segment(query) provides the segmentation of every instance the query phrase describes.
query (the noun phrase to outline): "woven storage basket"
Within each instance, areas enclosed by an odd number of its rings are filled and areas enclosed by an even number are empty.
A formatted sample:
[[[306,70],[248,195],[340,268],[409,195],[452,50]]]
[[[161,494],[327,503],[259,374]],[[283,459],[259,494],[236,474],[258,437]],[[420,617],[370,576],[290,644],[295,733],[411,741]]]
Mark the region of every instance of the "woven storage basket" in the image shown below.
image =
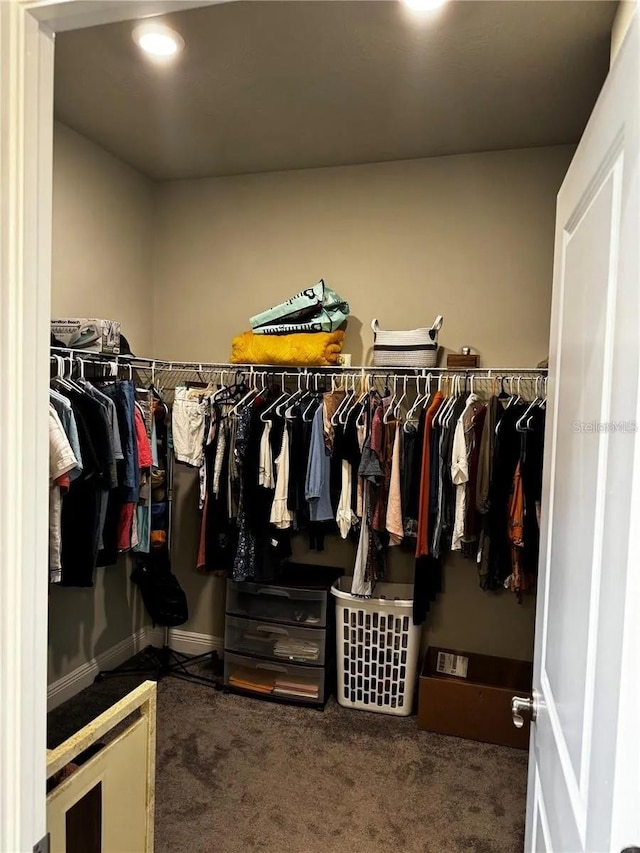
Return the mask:
[[[400,367],[435,367],[437,362],[438,348],[438,333],[442,325],[443,317],[439,314],[431,327],[400,331],[381,330],[377,319],[372,320],[372,329],[374,334],[373,357],[373,364],[377,366]]]

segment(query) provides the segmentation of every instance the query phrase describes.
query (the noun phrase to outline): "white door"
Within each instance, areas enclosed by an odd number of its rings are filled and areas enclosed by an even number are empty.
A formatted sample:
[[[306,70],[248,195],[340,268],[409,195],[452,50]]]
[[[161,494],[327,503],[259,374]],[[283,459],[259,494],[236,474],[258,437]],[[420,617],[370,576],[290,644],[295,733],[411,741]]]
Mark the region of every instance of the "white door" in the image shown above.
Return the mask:
[[[640,843],[640,712],[634,664],[640,668],[640,602],[638,578],[640,568],[632,546],[640,535],[640,444],[638,434],[640,308],[639,243],[639,25],[638,14],[605,85],[558,197],[551,329],[549,397],[546,433],[539,590],[534,665],[534,723],[532,727],[527,817],[526,850],[559,853],[615,851]]]

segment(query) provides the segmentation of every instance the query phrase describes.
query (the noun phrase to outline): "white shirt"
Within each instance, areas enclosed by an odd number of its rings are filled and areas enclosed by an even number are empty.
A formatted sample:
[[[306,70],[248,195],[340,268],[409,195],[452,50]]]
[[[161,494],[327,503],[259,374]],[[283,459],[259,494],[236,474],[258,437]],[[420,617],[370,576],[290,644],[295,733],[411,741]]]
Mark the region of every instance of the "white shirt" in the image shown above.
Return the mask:
[[[286,426],[283,433],[281,450],[275,462],[277,470],[276,478],[275,493],[270,515],[270,522],[280,529],[287,529],[292,526],[294,513],[288,509],[288,490],[290,463],[289,436]]]
[[[73,470],[78,464],[64,429],[55,409],[50,404],[49,409],[49,575],[51,583],[59,583],[61,579],[61,522],[62,494],[60,486],[56,485],[56,480],[63,475]]]
[[[451,468],[451,475],[452,481],[456,488],[455,516],[451,550],[461,550],[461,545],[464,534],[464,529],[467,501],[467,485],[469,478],[469,473],[467,449],[465,434],[468,424],[469,415],[475,404],[479,399],[477,395],[470,393],[464,410],[458,419],[454,435]]]
[[[259,462],[258,485],[272,490],[275,486],[273,475],[273,466],[272,453],[270,441],[270,434],[272,426],[272,422],[268,420],[265,423],[259,450]]]
[[[346,540],[351,527],[358,520],[351,508],[351,500],[353,469],[351,463],[343,459],[341,465],[341,492],[337,511],[336,515],[336,519],[341,537]]]

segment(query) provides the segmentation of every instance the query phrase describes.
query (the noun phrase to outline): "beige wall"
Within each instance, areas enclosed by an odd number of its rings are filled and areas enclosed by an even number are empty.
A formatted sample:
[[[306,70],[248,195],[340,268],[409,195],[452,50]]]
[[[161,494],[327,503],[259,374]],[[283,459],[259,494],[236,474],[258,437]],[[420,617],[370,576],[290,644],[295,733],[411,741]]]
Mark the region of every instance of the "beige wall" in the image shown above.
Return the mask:
[[[52,315],[62,317],[93,316],[119,320],[134,352],[141,355],[149,354],[152,343],[153,237],[154,183],[86,138],[56,121],[54,135]]]
[[[391,163],[166,183],[160,186],[157,235],[154,341],[155,355],[182,359],[227,360],[232,335],[248,327],[248,317],[324,277],[351,305],[346,347],[358,364],[369,356],[372,317],[378,317],[384,328],[407,328],[430,323],[438,312],[445,317],[440,343],[454,350],[468,343],[481,353],[483,365],[534,365],[547,355],[555,196],[572,154],[572,146],[457,156]]]
[[[151,329],[154,186],[150,181],[93,143],[57,122],[54,131],[52,312],[54,316],[93,316],[120,319],[134,352],[149,353],[152,343]],[[146,623],[141,603],[129,580],[130,562],[122,558],[116,566],[98,569],[95,588],[86,590],[51,588],[49,613],[49,681],[54,681],[129,636]]]
[[[614,62],[629,27],[634,14],[637,10],[638,6],[638,0],[620,0],[612,28],[611,36],[610,65]]]
[[[293,294],[322,276],[350,302],[353,316],[349,320],[346,348],[356,365],[369,357],[371,319],[376,315],[384,327],[407,328],[430,322],[437,312],[445,315],[441,344],[453,351],[466,343],[478,349],[484,366],[532,366],[547,356],[552,269],[555,198],[574,149],[566,146],[381,164],[168,183],[159,185],[154,302],[154,356],[190,360],[228,360],[232,335],[248,327],[248,316]],[[429,619],[426,641],[463,649],[531,658],[534,614],[533,599],[519,607],[513,596],[484,593],[478,588],[474,563],[450,558],[445,566],[445,588]],[[222,580],[195,573],[198,526],[196,479],[194,473],[180,465],[176,480],[174,567],[188,594],[192,616],[185,630],[223,636],[224,598]],[[322,555],[308,554],[302,537],[295,542],[296,558],[351,568],[355,554],[352,545],[335,540]],[[412,558],[393,553],[389,570],[393,580],[411,580]]]

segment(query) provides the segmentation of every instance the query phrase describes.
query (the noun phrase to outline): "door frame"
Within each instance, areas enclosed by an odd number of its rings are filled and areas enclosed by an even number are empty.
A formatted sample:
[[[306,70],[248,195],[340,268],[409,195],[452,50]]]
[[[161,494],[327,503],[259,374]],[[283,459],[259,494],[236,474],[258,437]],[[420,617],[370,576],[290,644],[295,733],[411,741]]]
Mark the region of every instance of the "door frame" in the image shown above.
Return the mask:
[[[46,833],[46,749],[48,572],[48,493],[46,476],[48,453],[48,415],[47,406],[51,272],[54,45],[55,33],[233,1],[229,0],[10,0],[0,3],[0,188],[0,381],[3,403],[0,407],[0,729],[0,853],[29,852]],[[630,675],[640,655],[640,636],[635,613],[629,613],[625,626],[623,671]],[[631,712],[638,706],[640,688],[631,677],[626,679],[625,706],[630,713],[621,719],[619,738],[622,747],[626,727],[636,725]],[[640,511],[640,453],[635,460],[634,506]],[[640,600],[640,572],[631,573],[629,602]],[[621,748],[621,754],[640,778],[640,762]],[[633,793],[617,778],[621,805]]]
[[[30,852],[46,833],[46,738],[48,598],[48,367],[50,336],[52,225],[54,40],[57,32],[134,19],[220,3],[224,0],[10,0],[0,3],[0,225],[0,381],[3,403],[0,407],[0,703],[0,853]]]

